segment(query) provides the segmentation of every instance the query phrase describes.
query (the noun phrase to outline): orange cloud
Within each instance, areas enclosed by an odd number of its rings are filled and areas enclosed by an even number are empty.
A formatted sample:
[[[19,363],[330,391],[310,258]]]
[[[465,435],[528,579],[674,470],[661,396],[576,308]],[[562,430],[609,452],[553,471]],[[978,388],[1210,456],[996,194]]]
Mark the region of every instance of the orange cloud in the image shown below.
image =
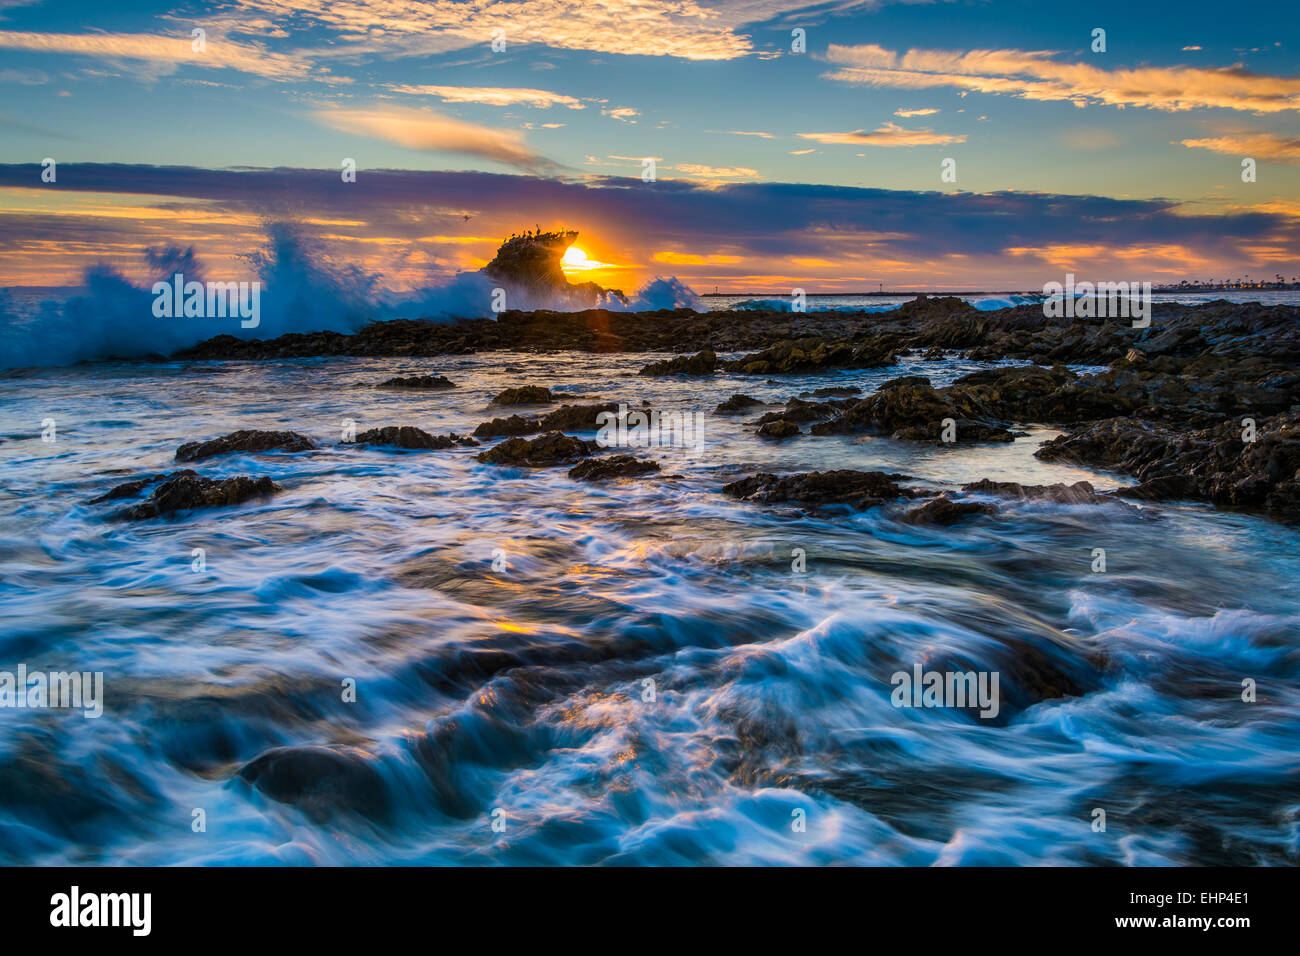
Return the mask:
[[[1238,66],[1223,68],[1159,67],[1107,70],[1089,64],[1059,62],[1051,51],[991,50],[956,51],[912,49],[901,55],[875,44],[852,46],[831,44],[822,59],[843,67],[823,75],[830,79],[853,84],[908,89],[950,87],[976,92],[1005,94],[1033,100],[1071,102],[1081,106],[1091,103],[1172,111],[1213,108],[1264,113],[1300,110],[1300,78],[1258,75]]]
[[[523,105],[539,108],[561,106],[571,109],[582,109],[586,106],[577,98],[544,90],[525,88],[479,87],[465,87],[434,85],[390,85],[389,89],[395,92],[413,95],[425,95],[434,96],[446,102],[487,104],[496,106]]]
[[[1177,142],[1189,148],[1198,148],[1240,157],[1248,157],[1293,165],[1300,165],[1300,137],[1286,137],[1271,133],[1247,133],[1208,138],[1182,140]]]
[[[909,130],[888,121],[883,126],[871,132],[861,130],[845,133],[799,133],[799,137],[825,144],[844,145],[869,145],[887,147],[908,147],[924,145],[937,145],[966,142],[966,134],[957,135],[941,134],[929,129]]]
[[[411,149],[434,152],[445,152],[482,157],[525,169],[535,169],[549,164],[540,156],[531,150],[517,131],[488,128],[445,116],[432,111],[386,107],[372,110],[323,109],[311,114],[319,123],[339,131],[382,139]]]

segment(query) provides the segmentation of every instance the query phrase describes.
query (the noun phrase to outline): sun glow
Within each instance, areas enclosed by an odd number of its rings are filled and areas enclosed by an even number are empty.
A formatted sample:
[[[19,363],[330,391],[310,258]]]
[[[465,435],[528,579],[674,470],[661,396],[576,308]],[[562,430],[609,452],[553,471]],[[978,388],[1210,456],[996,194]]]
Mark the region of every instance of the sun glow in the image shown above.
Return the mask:
[[[589,259],[585,251],[575,246],[570,246],[564,254],[561,260],[562,268],[566,271],[583,271],[598,268],[599,264]]]

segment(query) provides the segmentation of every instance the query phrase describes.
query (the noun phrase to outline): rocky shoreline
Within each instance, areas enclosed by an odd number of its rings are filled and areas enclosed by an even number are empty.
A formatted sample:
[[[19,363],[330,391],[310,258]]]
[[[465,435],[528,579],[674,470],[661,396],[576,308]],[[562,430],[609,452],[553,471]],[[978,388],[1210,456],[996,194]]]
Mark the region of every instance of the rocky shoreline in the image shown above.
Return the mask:
[[[937,389],[925,376],[899,376],[869,395],[807,394],[756,420],[762,437],[777,441],[849,433],[879,434],[906,441],[1007,442],[1029,423],[1063,428],[1067,434],[1039,448],[1038,457],[1113,470],[1140,482],[1120,494],[1143,500],[1191,499],[1260,511],[1290,522],[1300,518],[1300,307],[1213,302],[1193,306],[1156,304],[1149,329],[1133,329],[1127,319],[1047,318],[1036,304],[984,313],[958,298],[921,296],[889,312],[657,311],[504,312],[496,321],[483,319],[444,324],[411,320],[376,323],[351,336],[325,332],[258,341],[219,335],[173,356],[189,360],[256,360],[314,356],[433,356],[488,351],[678,352],[677,358],[649,362],[640,373],[647,376],[778,375],[893,366],[902,355],[926,360],[957,355],[975,361],[1014,360],[1033,364],[982,370]],[[475,434],[478,438],[593,428],[589,418],[604,405],[486,421]],[[549,399],[543,388],[501,397],[500,404]],[[744,413],[753,400],[738,394],[718,414]],[[1097,366],[1101,371],[1082,375],[1066,366]],[[729,361],[718,355],[747,352]]]

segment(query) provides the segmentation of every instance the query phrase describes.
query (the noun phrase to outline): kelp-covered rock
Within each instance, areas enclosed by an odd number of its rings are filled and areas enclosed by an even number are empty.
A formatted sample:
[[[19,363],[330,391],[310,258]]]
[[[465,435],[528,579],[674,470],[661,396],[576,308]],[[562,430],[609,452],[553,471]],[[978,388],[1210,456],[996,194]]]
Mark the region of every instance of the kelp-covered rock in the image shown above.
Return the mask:
[[[600,450],[595,442],[586,441],[558,432],[552,432],[534,439],[513,437],[477,455],[476,459],[484,463],[539,468],[567,464],[596,453]]]
[[[281,451],[296,452],[318,448],[313,440],[296,432],[288,431],[241,430],[209,440],[190,442],[180,445],[175,456],[178,461],[197,461],[221,455],[236,453],[257,453],[271,451]]]
[[[191,470],[183,470],[153,479],[144,479],[116,487],[94,501],[118,500],[138,494],[160,477],[162,477],[146,501],[122,510],[113,515],[114,520],[145,520],[180,511],[237,505],[256,497],[265,497],[283,490],[281,486],[268,477],[253,478],[245,476],[213,479],[202,476]]]

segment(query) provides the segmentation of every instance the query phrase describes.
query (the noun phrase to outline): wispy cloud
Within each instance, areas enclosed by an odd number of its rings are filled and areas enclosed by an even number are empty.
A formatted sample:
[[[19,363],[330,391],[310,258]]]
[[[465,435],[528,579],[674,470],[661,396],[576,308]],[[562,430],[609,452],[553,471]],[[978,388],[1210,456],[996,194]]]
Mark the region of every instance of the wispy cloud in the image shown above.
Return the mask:
[[[1179,144],[1191,148],[1207,149],[1219,153],[1300,166],[1300,137],[1287,137],[1272,133],[1241,133],[1215,137],[1180,140]]]
[[[518,131],[485,127],[442,115],[430,110],[385,107],[374,109],[320,109],[311,114],[316,121],[338,131],[382,139],[411,149],[482,157],[530,171],[550,166],[549,162],[531,149]]]
[[[473,103],[500,106],[523,105],[539,108],[559,106],[577,110],[586,108],[580,99],[571,96],[533,88],[469,87],[438,85],[390,85],[388,89],[402,94],[433,96],[446,102],[461,103]]]
[[[831,44],[823,58],[842,67],[823,75],[827,78],[846,83],[905,89],[951,87],[967,91],[1001,94],[1042,101],[1067,101],[1079,106],[1098,104],[1172,111],[1215,108],[1264,113],[1300,110],[1300,78],[1257,74],[1238,66],[1221,68],[1155,67],[1107,70],[1090,64],[1063,62],[1051,51],[987,50],[958,51],[913,49],[900,54],[874,44],[851,46]]]
[[[935,108],[920,108],[916,109],[900,109],[895,111],[894,115],[901,118],[909,118],[920,117],[937,114],[939,110]]]
[[[798,137],[830,145],[868,145],[886,147],[909,147],[927,145],[939,145],[966,142],[966,134],[948,134],[938,133],[930,129],[910,130],[887,121],[883,126],[870,132],[863,130],[841,133],[800,133]]]
[[[85,56],[111,62],[131,61],[150,65],[152,75],[173,73],[180,65],[211,69],[227,69],[276,80],[295,80],[305,78],[313,69],[309,60],[303,55],[272,52],[259,43],[239,41],[210,31],[206,37],[203,50],[195,51],[190,34],[178,35],[106,33],[43,33],[0,30],[0,49]],[[329,72],[317,67],[318,72]]]
[[[689,176],[703,179],[734,180],[756,179],[760,176],[757,170],[745,167],[716,167],[702,164],[678,163],[674,169]]]

